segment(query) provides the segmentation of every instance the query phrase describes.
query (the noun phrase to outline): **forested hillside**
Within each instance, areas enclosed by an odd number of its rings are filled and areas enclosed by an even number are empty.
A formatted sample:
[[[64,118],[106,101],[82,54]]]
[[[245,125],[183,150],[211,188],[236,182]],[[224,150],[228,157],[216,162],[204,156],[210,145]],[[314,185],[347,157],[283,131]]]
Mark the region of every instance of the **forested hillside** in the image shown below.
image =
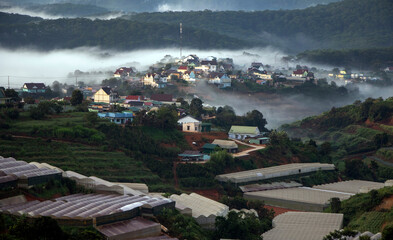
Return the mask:
[[[245,0],[241,1],[235,0],[225,0],[225,5],[222,1],[202,0],[197,1],[193,0],[143,0],[145,1],[137,0],[110,0],[112,1],[104,0],[37,0],[33,1],[29,0],[2,0],[5,1],[10,2],[10,4],[16,4],[25,5],[34,2],[34,4],[45,4],[62,3],[85,4],[94,5],[117,11],[138,12],[152,12],[162,10],[179,10],[179,9],[187,11],[194,10],[202,10],[206,9],[217,10],[247,10],[247,11],[271,9],[292,9],[305,8],[313,5],[339,1],[340,0]]]
[[[111,20],[106,20],[70,19],[44,20],[32,23],[31,20],[40,20],[35,18],[24,17],[19,15],[1,13],[0,18],[5,20],[0,23],[0,42],[2,46],[13,48],[25,46],[33,46],[44,50],[48,50],[58,48],[72,48],[84,46],[98,46],[111,49],[126,49],[172,47],[178,46],[179,42],[179,30],[177,25],[170,25],[163,23],[144,23],[119,19]],[[226,48],[231,49],[249,46],[244,41],[221,35],[213,32],[185,27],[183,41],[185,46],[193,48]],[[20,23],[17,24],[9,24],[14,19]],[[22,24],[19,22],[27,22]]]
[[[390,147],[393,142],[393,97],[384,100],[382,98],[376,99],[368,98],[364,102],[356,101],[354,104],[339,108],[333,108],[329,111],[317,116],[309,117],[295,123],[283,125],[281,128],[293,137],[306,138],[311,138],[320,142],[327,141],[331,143],[334,150],[334,154],[337,159],[350,155],[355,154],[371,153],[379,155],[390,155],[384,153],[383,147]],[[391,159],[386,158],[384,159],[390,161]]]
[[[0,23],[0,44],[9,47],[19,47],[27,45],[32,45],[43,49],[62,48],[69,48],[83,46],[100,46],[105,48],[128,49],[155,47],[165,47],[178,45],[179,33],[179,23],[182,22],[184,27],[183,42],[185,47],[209,49],[220,48],[234,49],[255,46],[262,46],[271,45],[283,48],[289,52],[296,53],[306,49],[327,48],[354,48],[393,47],[393,2],[389,0],[345,0],[341,2],[318,6],[300,10],[258,11],[251,12],[235,11],[208,11],[144,13],[128,15],[122,20],[94,21],[83,19],[75,19],[43,20],[37,24],[19,24],[28,21],[22,17],[13,16],[14,24],[10,24],[9,17],[1,16],[9,20]]]
[[[177,12],[143,13],[128,17],[133,20],[149,22],[184,23],[182,25],[214,31],[233,37],[246,40],[258,45],[270,44],[286,48],[295,52],[304,49],[327,48],[355,48],[393,46],[393,30],[393,1],[389,0],[345,0],[340,2],[317,6],[301,10],[283,10],[277,11],[233,12],[229,11],[217,12],[212,11],[192,12]]]
[[[377,69],[382,67],[387,66],[393,65],[393,48],[391,47],[389,48],[381,48],[359,49],[337,50],[320,50],[306,51],[301,53],[297,55],[297,59],[312,62],[314,63],[327,64],[334,66],[345,66],[354,68],[359,69]]]

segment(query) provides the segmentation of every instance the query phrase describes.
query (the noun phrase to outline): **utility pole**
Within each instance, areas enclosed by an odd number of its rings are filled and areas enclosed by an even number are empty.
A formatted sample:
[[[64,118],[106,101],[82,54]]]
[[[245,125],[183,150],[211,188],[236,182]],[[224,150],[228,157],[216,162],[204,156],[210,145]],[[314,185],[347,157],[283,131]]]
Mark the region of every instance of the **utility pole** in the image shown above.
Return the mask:
[[[10,85],[9,76],[8,77],[8,89],[10,89]]]
[[[180,61],[182,58],[182,23],[180,23]]]
[[[76,77],[75,75],[75,79],[76,87],[78,87],[77,75]]]

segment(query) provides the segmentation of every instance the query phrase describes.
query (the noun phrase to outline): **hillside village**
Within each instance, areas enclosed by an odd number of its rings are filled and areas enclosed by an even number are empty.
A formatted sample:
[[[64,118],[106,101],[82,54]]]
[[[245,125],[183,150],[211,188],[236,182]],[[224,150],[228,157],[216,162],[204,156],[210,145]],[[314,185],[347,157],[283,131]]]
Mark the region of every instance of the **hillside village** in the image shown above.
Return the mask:
[[[380,239],[391,231],[391,197],[393,193],[393,174],[391,154],[392,138],[392,99],[371,99],[349,106],[350,110],[333,109],[321,117],[328,120],[318,120],[316,116],[282,128],[288,132],[266,129],[267,119],[256,109],[239,117],[230,106],[214,107],[204,104],[203,99],[191,94],[164,93],[167,88],[188,86],[192,88],[199,84],[210,84],[217,91],[223,91],[251,81],[255,84],[272,88],[295,88],[303,84],[317,84],[322,81],[305,66],[283,72],[270,71],[271,67],[255,61],[244,71],[238,70],[231,59],[200,59],[195,55],[190,55],[178,61],[152,65],[147,72],[138,72],[132,67],[117,68],[113,73],[113,78],[104,80],[100,86],[56,84],[56,92],[43,83],[25,83],[19,90],[0,88],[0,155],[1,191],[0,210],[4,229],[22,227],[17,223],[28,220],[32,229],[42,224],[60,226],[56,231],[59,236],[88,239],[218,239],[225,238],[278,240],[291,239],[339,239],[340,235],[358,239]],[[336,70],[327,77],[348,84],[360,81],[377,81],[364,76]],[[27,240],[23,232],[10,230],[6,233]],[[77,149],[78,154],[68,156],[67,149]],[[342,135],[328,136],[332,131],[346,132]],[[39,148],[44,155],[35,156],[34,150]],[[355,150],[350,145],[356,143]]]

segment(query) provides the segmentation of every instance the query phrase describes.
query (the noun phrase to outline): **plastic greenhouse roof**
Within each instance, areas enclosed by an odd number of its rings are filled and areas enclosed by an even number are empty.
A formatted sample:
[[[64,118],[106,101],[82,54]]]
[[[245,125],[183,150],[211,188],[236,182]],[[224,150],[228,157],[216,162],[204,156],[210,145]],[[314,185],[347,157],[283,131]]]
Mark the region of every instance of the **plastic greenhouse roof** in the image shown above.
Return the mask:
[[[324,236],[335,230],[341,229],[343,222],[343,214],[323,213],[299,212],[287,212],[277,216],[273,220],[273,228],[267,232],[265,232],[262,236],[264,240],[313,240],[320,239],[322,240]]]

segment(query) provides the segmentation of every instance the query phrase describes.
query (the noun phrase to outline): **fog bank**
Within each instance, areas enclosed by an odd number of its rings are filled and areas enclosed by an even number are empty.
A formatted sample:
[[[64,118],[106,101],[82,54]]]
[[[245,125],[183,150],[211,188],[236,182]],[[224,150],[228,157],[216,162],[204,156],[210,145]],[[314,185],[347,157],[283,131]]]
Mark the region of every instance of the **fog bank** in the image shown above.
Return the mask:
[[[142,50],[122,52],[105,50],[97,48],[83,47],[75,49],[57,50],[46,52],[38,51],[27,49],[12,50],[0,48],[0,54],[5,61],[0,61],[0,86],[7,85],[7,76],[11,76],[11,87],[19,87],[25,82],[29,82],[40,81],[49,84],[56,80],[63,82],[68,81],[72,82],[72,79],[67,79],[68,73],[78,70],[85,72],[98,71],[114,71],[117,67],[128,66],[136,67],[140,71],[147,70],[149,66],[161,60],[164,56],[169,55],[173,57],[179,57],[179,50],[174,48],[151,50],[146,49]],[[238,51],[226,50],[205,50],[183,49],[183,56],[190,54],[196,54],[202,58],[212,56],[219,58],[233,58],[235,64],[243,68],[248,66],[254,61],[259,61],[265,64],[274,64],[275,59],[279,59],[286,54],[274,48],[258,48],[259,49],[236,50]],[[242,54],[245,51],[249,53],[260,55],[259,56],[247,55]],[[99,82],[104,78],[95,79]]]

